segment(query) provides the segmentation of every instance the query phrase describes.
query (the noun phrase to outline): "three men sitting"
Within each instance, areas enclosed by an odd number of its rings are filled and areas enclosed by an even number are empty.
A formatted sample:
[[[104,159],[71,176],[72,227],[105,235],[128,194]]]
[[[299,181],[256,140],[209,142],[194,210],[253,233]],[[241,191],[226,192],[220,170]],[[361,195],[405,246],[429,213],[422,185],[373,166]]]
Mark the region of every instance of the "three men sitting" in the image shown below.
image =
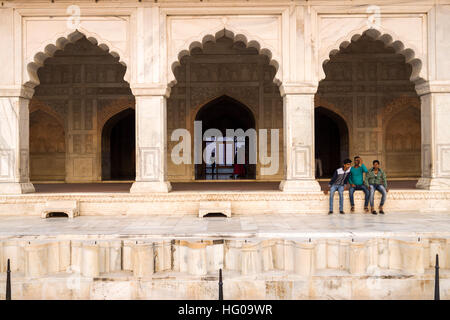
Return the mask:
[[[354,192],[358,190],[363,191],[365,196],[364,203],[364,210],[367,214],[369,211],[368,205],[370,201],[371,210],[370,208],[371,214],[378,214],[374,208],[374,197],[375,191],[380,192],[382,196],[379,209],[380,214],[384,214],[383,206],[386,200],[386,195],[388,191],[386,175],[380,167],[380,163],[379,160],[374,160],[372,168],[368,170],[364,164],[362,158],[359,156],[354,157],[355,165],[351,168],[351,160],[346,158],[343,162],[343,166],[337,169],[334,173],[328,185],[330,189],[329,208],[329,214],[333,214],[333,200],[335,191],[338,191],[339,195],[339,210],[341,214],[344,214],[343,207],[343,194],[345,186],[348,182],[350,184],[349,193],[351,212],[355,212],[354,196]]]

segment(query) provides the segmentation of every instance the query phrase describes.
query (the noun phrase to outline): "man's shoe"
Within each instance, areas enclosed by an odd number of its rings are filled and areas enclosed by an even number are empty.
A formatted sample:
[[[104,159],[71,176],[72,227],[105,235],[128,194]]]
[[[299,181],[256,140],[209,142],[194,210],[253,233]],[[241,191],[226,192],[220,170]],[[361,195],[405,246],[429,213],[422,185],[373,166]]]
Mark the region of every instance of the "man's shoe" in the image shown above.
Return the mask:
[[[344,211],[340,211],[340,214],[345,214]]]
[[[377,212],[374,210],[372,210],[372,214],[377,215]]]
[[[380,206],[379,211],[380,214],[384,214],[383,208],[384,207]]]
[[[329,215],[334,213],[332,212],[334,211],[329,211],[328,215],[329,213]]]
[[[365,214],[366,213],[370,212],[369,211],[369,208],[368,207],[364,207]]]
[[[355,212],[355,207],[353,205],[351,208],[351,212]]]

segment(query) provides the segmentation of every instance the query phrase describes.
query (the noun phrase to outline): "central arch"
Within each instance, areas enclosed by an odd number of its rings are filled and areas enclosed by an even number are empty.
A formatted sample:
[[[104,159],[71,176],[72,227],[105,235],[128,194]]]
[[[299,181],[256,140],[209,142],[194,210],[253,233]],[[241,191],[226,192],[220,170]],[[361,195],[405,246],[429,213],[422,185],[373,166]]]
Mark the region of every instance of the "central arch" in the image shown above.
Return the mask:
[[[202,107],[196,114],[195,121],[202,121],[202,136],[207,129],[218,129],[222,134],[222,138],[214,139],[209,139],[209,141],[203,141],[202,150],[208,154],[214,154],[217,163],[214,165],[204,163],[195,165],[195,176],[196,180],[226,180],[230,179],[235,171],[232,165],[237,164],[236,169],[239,170],[243,169],[243,172],[239,172],[239,178],[250,179],[255,179],[256,175],[256,165],[249,163],[250,154],[248,136],[243,142],[226,136],[226,129],[232,129],[234,130],[241,129],[246,132],[249,129],[255,129],[255,119],[251,110],[242,103],[228,96],[224,95],[213,100]],[[244,148],[245,152],[245,162],[242,166],[237,163],[237,152],[240,148]]]
[[[251,119],[252,125],[241,124],[238,116],[230,117],[235,123],[228,123],[229,129],[246,128],[263,129],[283,131],[283,103],[279,86],[281,82],[277,79],[278,63],[273,59],[270,50],[261,48],[257,41],[248,41],[245,36],[224,29],[213,35],[206,35],[201,42],[193,42],[188,49],[180,52],[178,61],[172,64],[174,80],[170,82],[170,96],[167,100],[167,137],[171,137],[173,131],[180,128],[185,128],[194,136],[194,120],[206,111],[215,109],[217,114],[221,112],[213,106],[227,103],[236,110],[243,110],[241,116],[245,114],[252,114],[243,118]],[[167,140],[167,158],[168,178],[169,182],[186,182],[200,179],[202,170],[197,166],[193,164],[194,158],[192,154],[191,163],[174,164],[171,160],[171,152],[178,142]],[[264,165],[257,164],[250,167],[244,177],[252,179],[268,181],[281,181],[284,177],[284,167],[280,166],[275,174],[268,176],[261,176],[259,169]],[[279,150],[283,150],[283,138],[282,133],[279,137]],[[282,151],[276,154],[280,163],[284,161]],[[269,142],[268,155],[271,152]]]
[[[323,64],[325,78],[320,81],[315,98],[315,109],[323,109],[333,118],[336,125],[343,123],[347,125],[349,134],[348,147],[349,154],[344,154],[335,147],[343,142],[336,139],[333,157],[327,156],[329,160],[340,156],[340,161],[347,157],[362,156],[367,167],[371,165],[373,160],[377,159],[390,178],[417,178],[420,165],[420,100],[414,86],[424,81],[420,76],[421,61],[414,57],[414,51],[406,48],[400,41],[394,41],[390,35],[381,33],[376,30],[371,29],[352,37],[350,42],[345,41],[339,46],[339,50],[333,50]],[[318,132],[316,127],[316,139],[325,132]],[[334,160],[336,168],[340,164]],[[325,128],[329,130],[333,124]],[[320,148],[316,140],[316,148]]]

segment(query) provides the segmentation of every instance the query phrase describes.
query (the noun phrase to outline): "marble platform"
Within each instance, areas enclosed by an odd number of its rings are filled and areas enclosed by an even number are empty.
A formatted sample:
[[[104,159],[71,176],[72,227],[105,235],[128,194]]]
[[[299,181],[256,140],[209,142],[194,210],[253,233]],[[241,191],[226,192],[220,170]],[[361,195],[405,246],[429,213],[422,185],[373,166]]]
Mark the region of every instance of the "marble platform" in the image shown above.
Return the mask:
[[[279,182],[231,181],[224,182],[173,183],[173,191],[166,193],[129,193],[131,183],[53,184],[35,184],[36,193],[13,195],[0,195],[0,215],[41,215],[49,204],[59,201],[76,201],[79,215],[100,216],[174,214],[185,214],[198,215],[202,203],[209,202],[231,202],[231,214],[236,215],[290,213],[309,213],[326,214],[328,210],[328,202],[329,196],[322,191],[312,192],[288,192],[279,190]],[[408,181],[392,181],[385,206],[385,210],[393,212],[415,211],[426,212],[443,212],[450,211],[450,191],[431,191],[414,189],[415,180]],[[363,192],[355,192],[356,212],[363,213]],[[348,212],[350,208],[348,191],[344,191],[344,210]],[[335,210],[337,211],[338,194],[335,193]],[[376,193],[376,206],[380,200],[380,194]],[[322,190],[327,182],[321,180]]]
[[[237,216],[230,218],[201,218],[190,215],[79,216],[72,220],[65,218],[42,219],[34,216],[21,217],[9,215],[0,217],[0,300],[4,297],[6,259],[11,258],[13,299],[217,299],[218,268],[224,269],[224,299],[432,299],[434,291],[434,264],[436,253],[440,256],[441,288],[441,299],[450,299],[450,211],[438,213],[423,213],[417,212],[389,212],[384,215],[358,214],[332,215],[278,213],[274,214]]]

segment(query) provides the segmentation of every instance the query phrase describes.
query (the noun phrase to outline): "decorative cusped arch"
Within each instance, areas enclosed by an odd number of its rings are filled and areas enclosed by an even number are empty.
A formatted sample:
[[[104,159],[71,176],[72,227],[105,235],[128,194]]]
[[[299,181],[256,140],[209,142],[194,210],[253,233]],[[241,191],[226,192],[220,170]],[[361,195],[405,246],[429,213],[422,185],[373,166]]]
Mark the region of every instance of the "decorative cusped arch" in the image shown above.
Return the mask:
[[[411,110],[415,112],[420,115],[421,110],[420,101],[419,97],[399,96],[401,97],[396,98],[386,105],[386,107],[382,110],[383,128],[383,132],[386,132],[387,125],[389,124],[391,120],[399,114],[407,110]]]
[[[114,100],[114,102],[110,104],[108,104],[108,108],[103,108],[98,112],[97,119],[97,126],[99,129],[100,134],[106,122],[113,117],[118,114],[125,110],[130,109],[134,109],[135,111],[135,102],[134,100],[126,99],[117,99],[119,100]]]
[[[98,35],[81,28],[80,31],[78,29],[66,36],[62,34],[58,34],[53,37],[53,39],[43,44],[41,48],[30,61],[26,61],[27,73],[23,75],[25,78],[23,82],[25,86],[33,88],[40,84],[38,73],[39,68],[43,67],[46,59],[54,56],[55,52],[58,50],[64,50],[65,46],[70,43],[73,43],[85,36],[91,43],[99,47],[106,52],[117,58],[119,63],[123,65],[126,69],[124,77],[125,81],[129,82],[130,76],[130,68],[127,67],[127,62],[123,51],[113,46],[110,42],[103,39]]]
[[[34,103],[31,103],[29,107],[29,114],[30,114],[37,111],[41,111],[46,113],[50,115],[55,118],[58,123],[66,130],[65,119],[57,112],[52,108],[46,104],[38,100],[36,101],[35,99]]]
[[[269,64],[275,68],[276,72],[273,82],[280,86],[282,82],[281,69],[279,64],[280,58],[278,57],[274,57],[270,49],[261,47],[262,41],[248,40],[248,36],[242,33],[236,34],[228,29],[223,29],[213,34],[206,33],[208,34],[201,35],[203,41],[195,41],[191,42],[188,49],[181,50],[176,58],[175,57],[168,61],[172,72],[169,72],[168,81],[168,86],[173,87],[177,82],[174,74],[175,68],[181,65],[181,59],[185,56],[191,55],[192,50],[196,48],[203,49],[203,46],[208,42],[216,42],[218,38],[226,37],[233,40],[234,43],[241,42],[245,44],[246,48],[255,48],[259,54],[267,56],[269,60]]]
[[[215,101],[222,98],[231,100],[241,105],[247,109],[251,114],[254,119],[255,123],[255,128],[257,131],[259,127],[258,124],[258,111],[255,107],[255,106],[248,104],[244,102],[240,99],[235,97],[232,95],[225,93],[217,95],[215,95],[207,98],[204,102],[200,104],[195,106],[190,112],[190,118],[192,119],[196,119],[199,113],[205,106],[209,105]],[[193,126],[193,122],[191,128],[193,130],[194,130]]]
[[[195,116],[199,110],[203,108],[204,106],[221,97],[225,96],[236,101],[241,104],[245,105],[255,116],[256,119],[258,119],[258,106],[253,103],[251,103],[248,101],[244,101],[241,97],[237,96],[230,92],[226,90],[223,90],[219,93],[213,93],[204,99],[201,103],[194,105],[190,113],[191,118]]]
[[[378,30],[374,29],[368,29],[364,31],[355,30],[343,39],[342,38],[338,41],[339,45],[339,49],[333,49],[329,48],[319,56],[319,61],[322,61],[322,67],[318,74],[320,74],[319,79],[322,80],[325,78],[324,67],[334,55],[338,54],[341,50],[349,46],[351,42],[355,42],[363,36],[367,36],[374,40],[382,41],[386,47],[393,48],[395,53],[403,55],[407,64],[411,65],[412,69],[410,80],[416,84],[424,82],[426,78],[421,72],[422,70],[422,63],[423,57],[416,57],[415,51],[412,48],[412,46],[406,46],[402,41],[396,40],[391,36],[394,32],[382,33]],[[326,57],[326,52],[328,52],[328,57]],[[352,39],[349,41],[344,39]]]
[[[351,151],[351,147],[353,146],[353,128],[351,124],[351,119],[349,119],[347,115],[338,108],[337,108],[335,104],[330,102],[323,97],[319,96],[321,95],[316,94],[314,97],[314,106],[315,108],[319,108],[321,107],[330,111],[334,113],[338,116],[342,118],[342,119],[345,124],[348,131],[348,141],[349,151]]]
[[[330,102],[325,98],[320,96],[321,95],[316,94],[314,97],[314,107],[317,108],[321,107],[329,110],[333,112],[342,118],[346,124],[349,131],[350,140],[353,134],[353,129],[349,124],[351,123],[351,119],[349,119],[347,115],[338,108],[337,108],[335,104]]]

